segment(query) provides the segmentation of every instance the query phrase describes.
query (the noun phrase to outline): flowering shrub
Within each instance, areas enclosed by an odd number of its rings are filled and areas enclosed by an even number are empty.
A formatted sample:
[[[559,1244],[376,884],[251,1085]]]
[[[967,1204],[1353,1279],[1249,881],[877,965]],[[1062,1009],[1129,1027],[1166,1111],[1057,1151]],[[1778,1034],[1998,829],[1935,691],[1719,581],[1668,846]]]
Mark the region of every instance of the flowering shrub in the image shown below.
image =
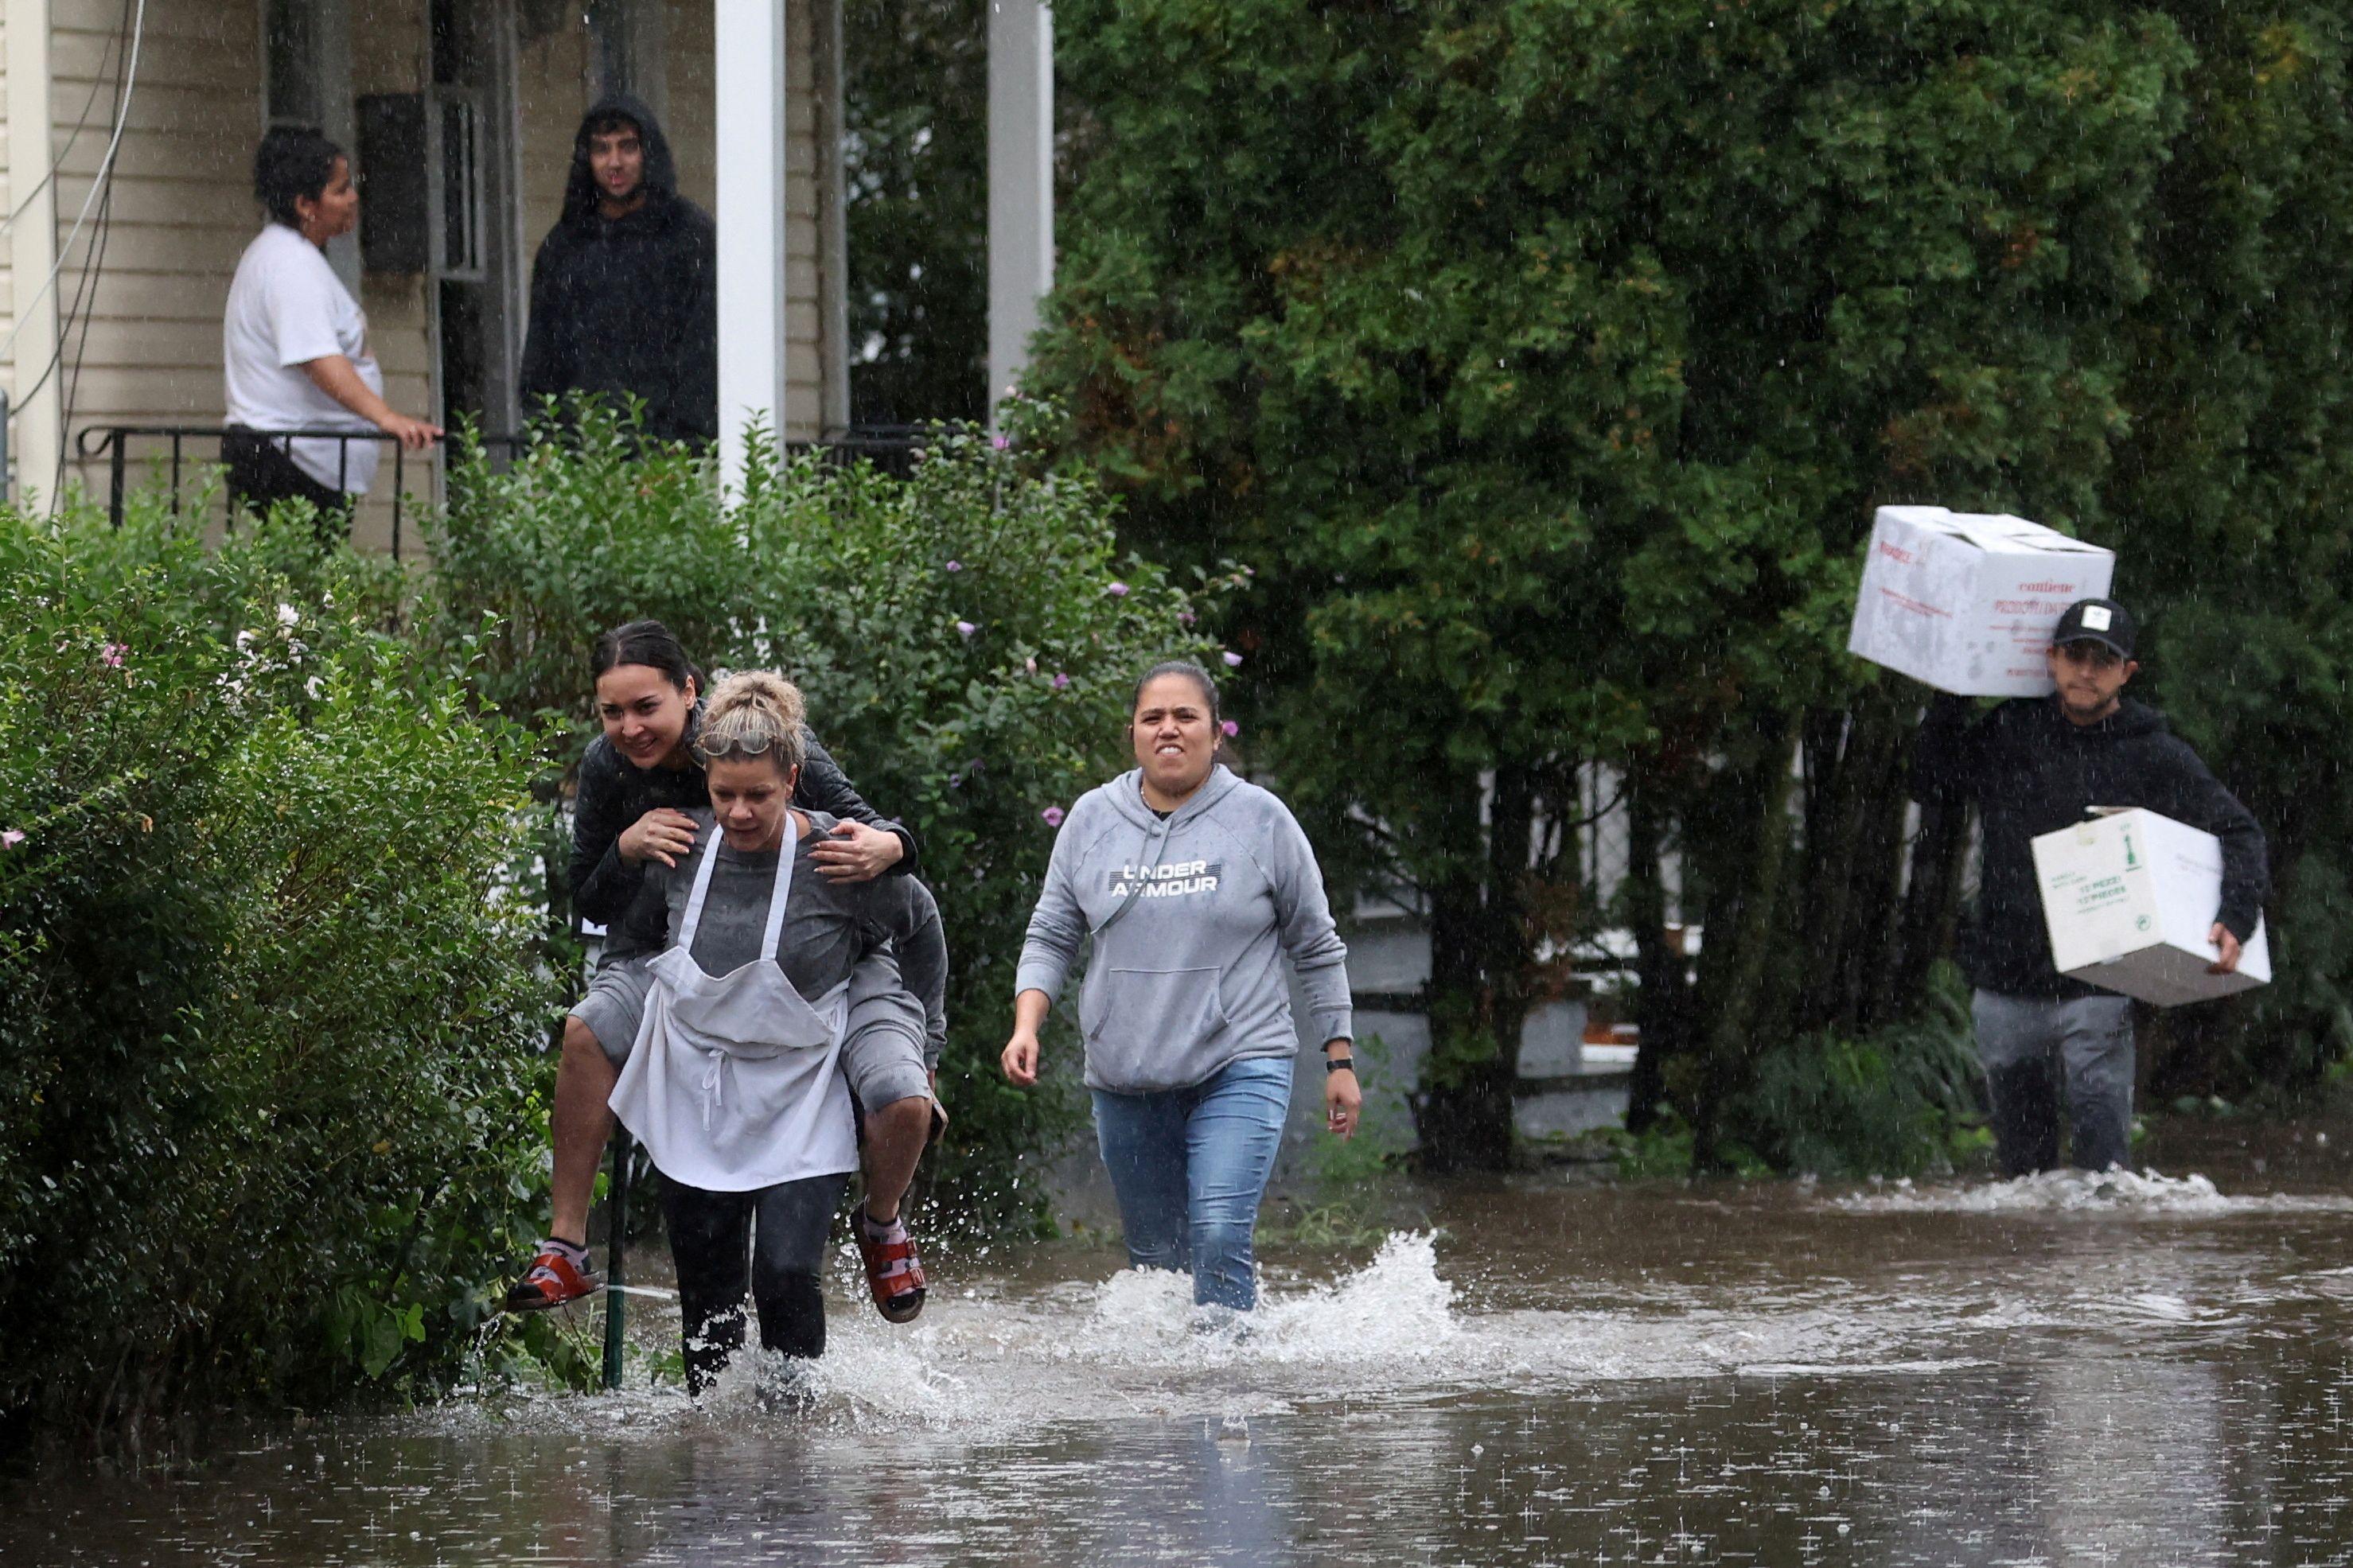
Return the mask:
[[[0,1368],[0,1413],[37,1420],[128,1425],[226,1392],[305,1402],[369,1378],[427,1386],[457,1366],[521,1234],[539,1145],[533,1096],[548,998],[530,963],[528,913],[501,893],[533,763],[516,729],[476,715],[459,672],[428,666],[386,630],[405,585],[397,570],[343,553],[324,557],[266,527],[210,554],[147,511],[116,533],[99,517],[71,515],[59,526],[0,511],[0,1310],[11,1330]]]

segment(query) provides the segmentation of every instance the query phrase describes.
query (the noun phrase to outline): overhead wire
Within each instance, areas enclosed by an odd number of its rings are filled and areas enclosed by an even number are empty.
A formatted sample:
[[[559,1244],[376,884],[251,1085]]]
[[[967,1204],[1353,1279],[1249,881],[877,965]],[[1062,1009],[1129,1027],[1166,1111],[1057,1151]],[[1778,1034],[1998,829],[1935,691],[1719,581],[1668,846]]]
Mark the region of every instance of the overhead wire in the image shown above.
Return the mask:
[[[0,336],[0,359],[7,358],[28,319],[54,291],[66,259],[87,223],[102,193],[110,189],[113,168],[127,122],[143,38],[143,24],[147,0],[134,0],[131,42],[112,131],[90,189],[70,231],[58,248],[57,258],[26,308],[19,313],[5,336]]]
[[[88,317],[81,315],[84,300],[94,291],[96,268],[102,265],[105,240],[111,228],[111,180],[106,175],[91,245],[86,247],[72,304],[61,312],[57,344],[39,377],[17,400],[28,404],[55,374],[60,374],[66,343],[72,335],[77,317],[81,322],[83,346],[87,344]],[[116,67],[113,83],[119,100],[127,87],[128,55],[116,52],[129,35],[132,19],[132,0],[124,0],[120,25],[101,55],[84,106],[84,121],[100,89],[106,86],[106,67],[111,59]],[[62,424],[70,421],[70,396],[60,418]],[[61,153],[53,172],[62,168],[65,153]],[[119,103],[119,112],[127,112],[127,103]],[[63,449],[58,478],[62,479]],[[69,137],[68,151],[75,138]]]
[[[60,430],[71,428],[95,309],[98,288],[103,277],[105,255],[111,237],[113,191],[110,175],[106,193],[100,203],[92,243],[86,252],[82,276],[78,281],[74,302],[61,326],[58,351],[61,360],[65,342],[78,320],[79,329],[70,374],[66,376],[61,401]],[[57,471],[50,494],[58,494],[64,489],[69,449],[60,441]],[[128,116],[128,54],[118,55],[118,93],[124,95],[122,110]],[[125,0],[124,12],[127,24],[132,0]]]

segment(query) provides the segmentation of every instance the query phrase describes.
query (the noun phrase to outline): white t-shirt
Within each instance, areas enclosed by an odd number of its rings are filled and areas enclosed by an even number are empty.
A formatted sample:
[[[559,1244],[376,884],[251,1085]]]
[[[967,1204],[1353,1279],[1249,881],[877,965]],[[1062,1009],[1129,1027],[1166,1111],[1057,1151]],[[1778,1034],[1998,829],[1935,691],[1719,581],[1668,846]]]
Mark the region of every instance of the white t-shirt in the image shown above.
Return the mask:
[[[340,353],[351,362],[364,384],[381,397],[384,386],[381,370],[368,352],[365,316],[320,250],[290,227],[272,221],[243,252],[229,291],[224,324],[225,402],[227,424],[258,429],[332,428],[375,432],[377,426],[347,409],[313,384],[301,366],[322,356]],[[294,440],[290,454],[297,466],[320,484],[364,495],[374,478],[380,454],[377,441]]]

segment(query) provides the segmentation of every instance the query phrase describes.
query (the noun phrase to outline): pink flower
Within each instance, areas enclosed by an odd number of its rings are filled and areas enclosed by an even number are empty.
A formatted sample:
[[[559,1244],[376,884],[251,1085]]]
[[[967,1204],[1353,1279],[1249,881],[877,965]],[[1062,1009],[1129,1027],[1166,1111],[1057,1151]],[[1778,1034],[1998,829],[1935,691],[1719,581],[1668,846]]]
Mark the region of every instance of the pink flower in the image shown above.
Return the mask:
[[[1114,597],[1125,597],[1130,591],[1128,586],[1124,582],[1114,581],[1108,585],[1104,592]]]
[[[1053,677],[1051,683],[1052,689],[1059,691],[1065,689],[1072,683],[1071,679],[1066,673],[1058,671]]]
[[[1177,618],[1180,624],[1188,626],[1194,625],[1197,618],[1195,613],[1189,610],[1179,611]]]
[[[1058,805],[1050,805],[1041,810],[1040,816],[1050,827],[1059,828],[1065,819],[1065,814],[1062,808]]]
[[[1000,451],[1008,449],[1010,444],[1008,437],[1001,434],[992,437],[991,443],[993,448]]]
[[[955,628],[961,636],[968,639],[976,633],[977,627],[976,624],[964,620],[959,620],[955,623]]]
[[[101,662],[110,668],[121,668],[123,662],[123,657],[127,650],[127,646],[110,642],[103,646],[100,652]]]
[[[959,573],[964,569],[961,563],[955,560],[950,560],[945,564],[944,570],[948,573],[953,574]]]
[[[13,828],[0,830],[0,849],[13,848],[23,842],[26,836],[22,830]]]
[[[1230,651],[1225,651],[1222,656],[1224,663],[1229,668],[1240,667],[1243,662],[1243,656],[1238,653]]]
[[[1236,721],[1227,720],[1221,722],[1220,727],[1222,733],[1229,738],[1238,738],[1240,731],[1240,726]]]

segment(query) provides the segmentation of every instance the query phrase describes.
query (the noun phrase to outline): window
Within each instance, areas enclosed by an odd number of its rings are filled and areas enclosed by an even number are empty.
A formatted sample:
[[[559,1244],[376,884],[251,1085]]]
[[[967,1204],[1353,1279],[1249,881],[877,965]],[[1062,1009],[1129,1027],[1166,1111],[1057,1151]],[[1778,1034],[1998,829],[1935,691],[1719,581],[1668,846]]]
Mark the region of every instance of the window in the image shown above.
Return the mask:
[[[318,0],[266,0],[263,14],[266,125],[320,127],[325,119],[326,97],[322,80],[322,19]]]

